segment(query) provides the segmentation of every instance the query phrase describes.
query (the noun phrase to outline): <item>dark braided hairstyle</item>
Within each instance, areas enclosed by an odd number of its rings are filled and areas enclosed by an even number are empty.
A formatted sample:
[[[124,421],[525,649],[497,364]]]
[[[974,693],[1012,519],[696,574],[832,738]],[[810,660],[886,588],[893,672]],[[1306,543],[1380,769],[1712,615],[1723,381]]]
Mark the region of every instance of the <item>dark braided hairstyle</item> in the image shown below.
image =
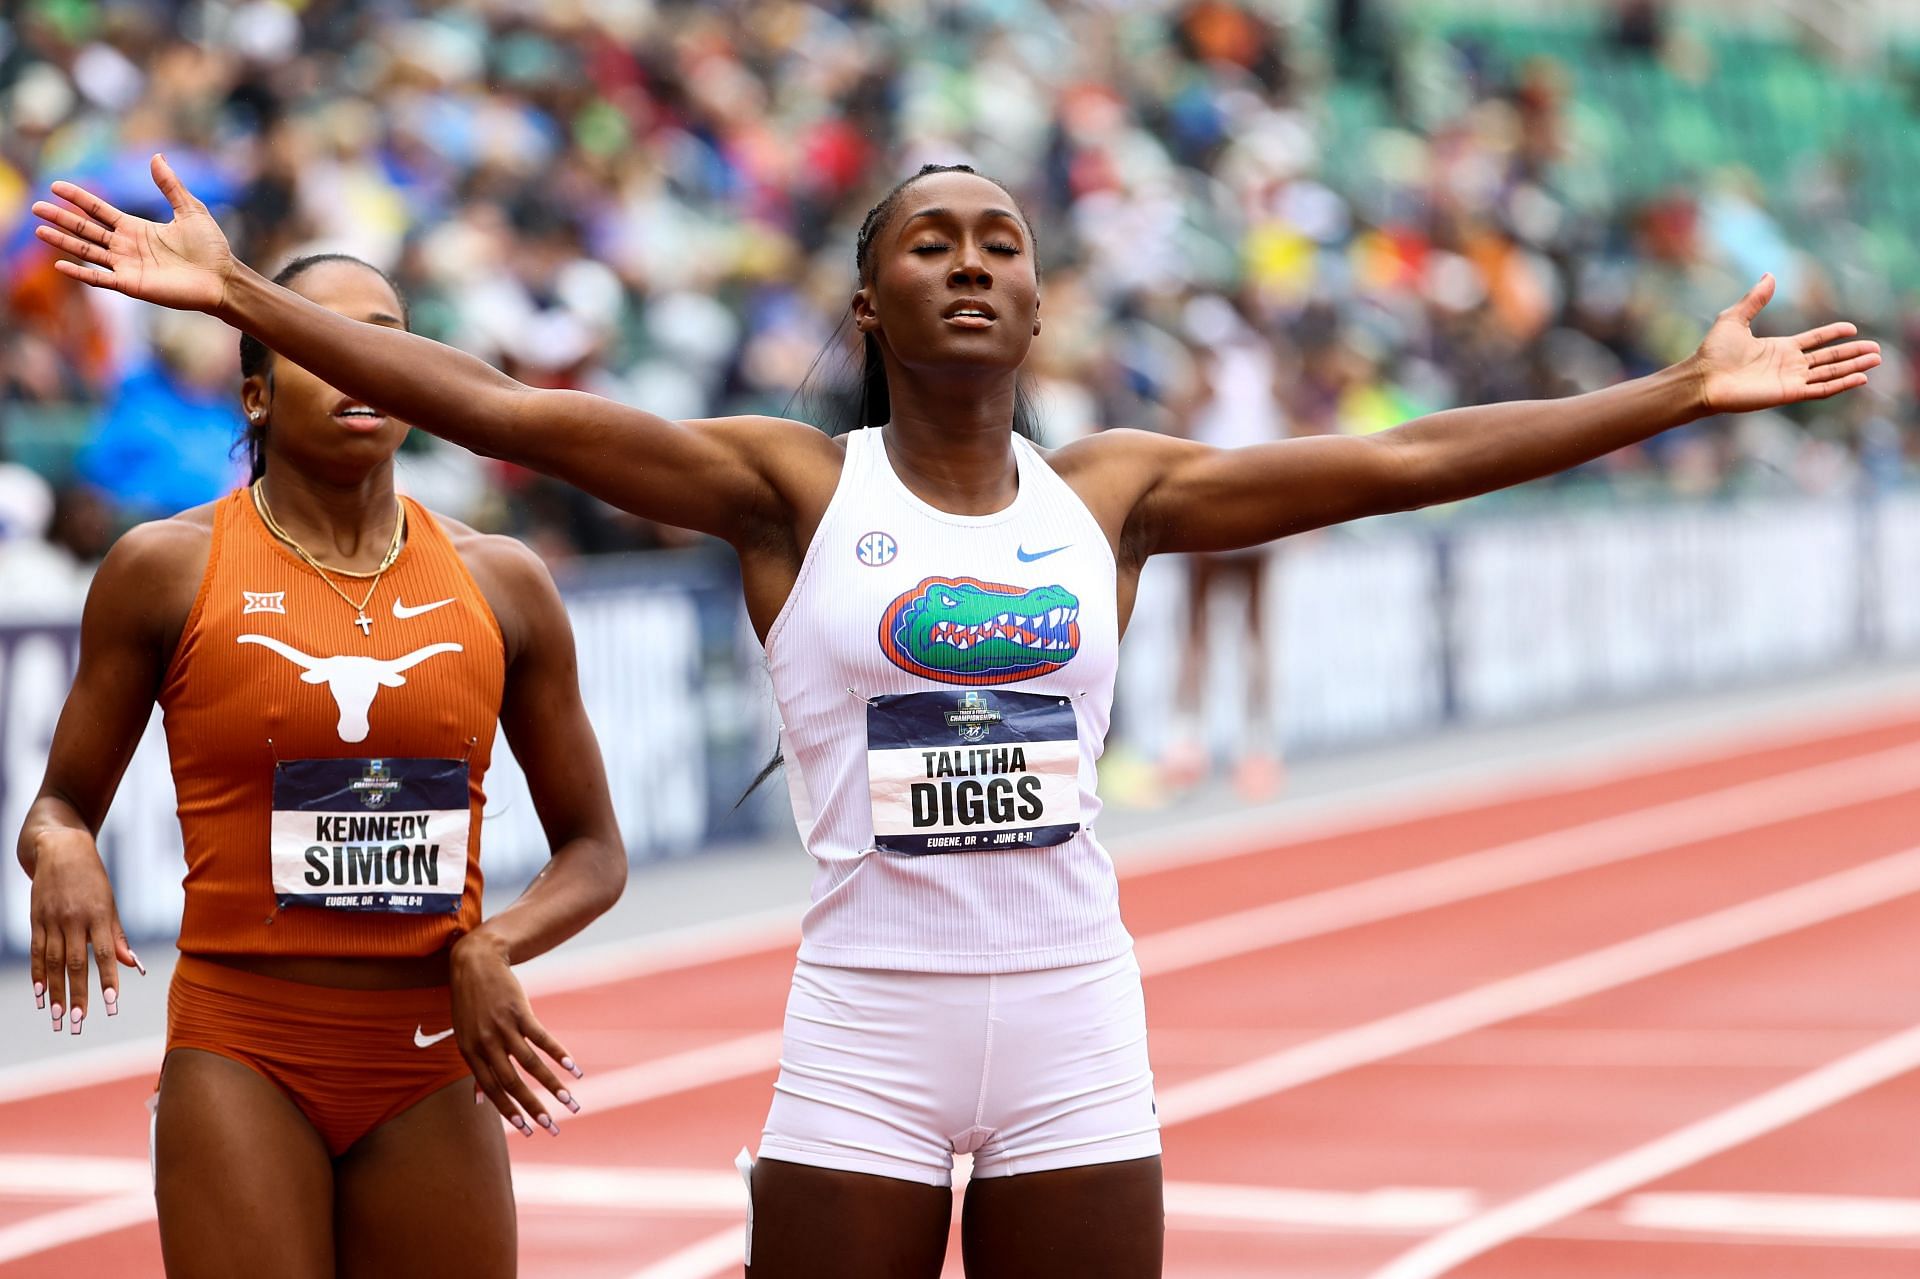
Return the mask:
[[[835,436],[850,430],[885,425],[892,417],[885,366],[875,335],[863,333],[858,360],[846,385],[822,389],[813,385],[821,361],[840,344],[837,332],[782,411],[782,416],[790,416],[796,403],[804,404],[803,415]],[[865,216],[856,239],[856,268],[861,284],[870,285],[873,279],[873,239],[891,220],[907,188],[925,177],[946,173],[963,173],[981,177],[1005,191],[1024,221],[1027,215],[1006,185],[966,164],[927,164],[892,188]],[[1013,431],[1029,439],[1037,438],[1037,418],[1024,374],[1016,383]],[[1037,278],[1039,267],[1037,252],[1034,259]],[[1034,238],[1028,222],[1029,239]]]
[[[287,263],[272,279],[275,284],[290,286],[301,276],[313,268],[333,262],[348,263],[373,272],[381,277],[392,289],[400,305],[403,326],[410,326],[410,315],[407,297],[393,277],[379,267],[350,254],[327,252],[298,257]],[[264,473],[265,445],[270,422],[264,417],[258,421],[248,420],[232,450],[234,456],[245,450],[249,463],[251,481],[258,481]],[[264,343],[250,334],[243,333],[239,342],[240,371],[243,380],[258,376],[271,381],[271,364],[274,354]]]

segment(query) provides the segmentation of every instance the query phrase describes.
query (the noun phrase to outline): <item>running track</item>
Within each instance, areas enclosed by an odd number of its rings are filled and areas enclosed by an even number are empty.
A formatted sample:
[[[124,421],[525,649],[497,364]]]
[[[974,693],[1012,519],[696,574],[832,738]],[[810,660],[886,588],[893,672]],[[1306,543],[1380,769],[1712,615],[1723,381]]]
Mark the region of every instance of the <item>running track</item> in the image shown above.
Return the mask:
[[[1579,773],[1520,772],[1437,799],[1382,798],[1346,815],[1199,827],[1123,862],[1124,901],[1146,976],[1169,1179],[1168,1273],[1181,1279],[1412,1279],[1451,1273],[1479,1279],[1909,1277],[1920,1273],[1920,1007],[1920,707],[1864,721],[1790,724]],[[696,1279],[738,1273],[744,1192],[730,1162],[764,1117],[795,933],[786,918],[561,956],[529,978],[543,1015],[589,1072],[561,1138],[514,1136],[524,1274],[578,1279]],[[142,1111],[157,1048],[147,1042],[0,1072],[0,1276],[159,1276]]]

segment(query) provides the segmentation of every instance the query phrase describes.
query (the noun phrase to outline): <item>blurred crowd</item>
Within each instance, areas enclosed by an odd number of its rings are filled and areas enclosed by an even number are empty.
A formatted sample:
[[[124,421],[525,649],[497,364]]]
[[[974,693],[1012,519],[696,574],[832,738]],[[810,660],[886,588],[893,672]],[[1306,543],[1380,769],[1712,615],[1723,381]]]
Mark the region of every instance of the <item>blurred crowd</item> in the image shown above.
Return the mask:
[[[160,215],[145,157],[161,148],[258,267],[313,249],[352,251],[391,269],[410,295],[416,329],[473,351],[529,383],[584,388],[678,418],[784,410],[818,356],[843,340],[855,228],[885,188],[923,162],[968,160],[1014,189],[1037,227],[1048,325],[1030,365],[1048,443],[1122,424],[1239,443],[1303,432],[1372,432],[1444,406],[1587,390],[1676,360],[1765,267],[1782,278],[1774,329],[1845,312],[1896,347],[1920,326],[1895,295],[1856,288],[1817,245],[1791,245],[1777,217],[1786,202],[1824,201],[1845,226],[1845,174],[1818,170],[1794,191],[1763,191],[1734,168],[1688,189],[1629,200],[1572,126],[1566,81],[1549,65],[1504,66],[1457,42],[1401,39],[1361,0],[1300,7],[1253,0],[238,0],[21,0],[0,19],[0,482],[0,533],[43,575],[53,559],[82,567],[124,523],[209,499],[239,476],[227,449],[239,426],[234,335],[200,316],[168,316],[66,282],[31,235],[27,207],[57,175],[88,183],[121,205]],[[1896,479],[1904,467],[1915,375],[1897,358],[1875,393],[1804,413],[1697,425],[1544,486],[1550,500],[1769,491],[1829,493]],[[415,433],[404,462],[411,491],[464,520],[520,534],[551,558],[675,545],[681,538],[524,472],[473,458]],[[1660,57],[1655,6],[1626,4],[1620,56]],[[1333,118],[1342,95],[1386,104],[1358,138]],[[81,423],[77,452],[29,455],[52,422]]]

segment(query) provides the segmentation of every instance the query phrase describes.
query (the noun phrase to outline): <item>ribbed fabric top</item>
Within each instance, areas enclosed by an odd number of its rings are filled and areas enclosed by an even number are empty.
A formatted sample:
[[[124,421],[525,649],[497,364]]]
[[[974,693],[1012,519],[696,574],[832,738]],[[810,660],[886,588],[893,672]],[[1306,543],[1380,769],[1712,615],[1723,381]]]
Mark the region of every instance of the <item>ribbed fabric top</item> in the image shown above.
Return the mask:
[[[218,503],[206,572],[160,695],[185,847],[185,905],[179,945],[187,953],[411,957],[434,953],[479,923],[482,885],[479,855],[483,792],[504,684],[504,649],[496,619],[445,533],[428,510],[406,498],[407,542],[366,606],[369,632],[352,622],[356,611],[268,531],[244,488]],[[276,762],[343,758],[467,760],[470,821],[464,890],[457,913],[406,914],[276,905],[269,855]],[[370,582],[335,579],[357,601]]]
[[[1029,442],[1014,436],[1019,494],[1006,509],[983,517],[949,514],[921,501],[896,477],[879,427],[852,433],[837,490],[808,550],[794,589],[767,637],[767,665],[780,714],[790,790],[799,831],[818,867],[799,956],[819,964],[952,973],[1008,972],[1095,962],[1124,953],[1132,943],[1120,921],[1114,865],[1091,831],[1100,809],[1094,783],[1110,715],[1118,645],[1115,564],[1105,534],[1086,507]],[[959,830],[951,808],[972,799],[976,813],[998,811],[1004,825],[1019,825],[1021,791],[1004,790],[1003,812],[980,800],[1006,758],[969,760],[969,744],[1010,740],[1008,724],[968,730],[982,697],[1012,718],[1015,705],[1038,704],[1047,726],[1027,748],[1034,773],[1051,757],[1061,793],[1077,797],[1079,829],[1063,842],[910,853],[876,848],[876,805],[887,822],[910,812],[938,831]],[[889,706],[911,701],[903,721]]]

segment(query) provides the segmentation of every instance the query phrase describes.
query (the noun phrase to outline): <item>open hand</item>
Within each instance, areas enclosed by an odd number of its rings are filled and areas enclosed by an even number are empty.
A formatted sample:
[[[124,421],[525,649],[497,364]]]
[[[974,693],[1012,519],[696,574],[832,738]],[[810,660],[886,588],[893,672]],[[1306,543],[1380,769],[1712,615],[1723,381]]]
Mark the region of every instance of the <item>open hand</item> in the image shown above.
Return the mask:
[[[227,282],[236,266],[228,241],[205,205],[189,193],[162,156],[156,154],[150,164],[154,182],[174,209],[174,220],[163,225],[123,212],[98,196],[64,180],[53,183],[51,190],[65,205],[36,201],[31,211],[46,224],[35,228],[39,239],[77,261],[58,261],[55,268],[72,278],[170,308],[212,312],[223,303]]]
[[[1841,341],[1858,333],[1853,323],[1837,322],[1787,337],[1759,338],[1752,333],[1751,324],[1775,294],[1776,281],[1769,272],[1738,302],[1721,312],[1693,358],[1709,413],[1743,412],[1826,398],[1867,384],[1867,371],[1881,364],[1880,346],[1871,340]]]
[[[30,896],[30,973],[37,1006],[44,1009],[51,999],[52,1030],[59,1033],[65,1015],[75,1036],[80,1034],[89,1009],[89,954],[97,966],[107,1015],[118,1014],[119,965],[126,964],[144,972],[121,927],[109,879],[90,835],[69,830],[39,836]]]

